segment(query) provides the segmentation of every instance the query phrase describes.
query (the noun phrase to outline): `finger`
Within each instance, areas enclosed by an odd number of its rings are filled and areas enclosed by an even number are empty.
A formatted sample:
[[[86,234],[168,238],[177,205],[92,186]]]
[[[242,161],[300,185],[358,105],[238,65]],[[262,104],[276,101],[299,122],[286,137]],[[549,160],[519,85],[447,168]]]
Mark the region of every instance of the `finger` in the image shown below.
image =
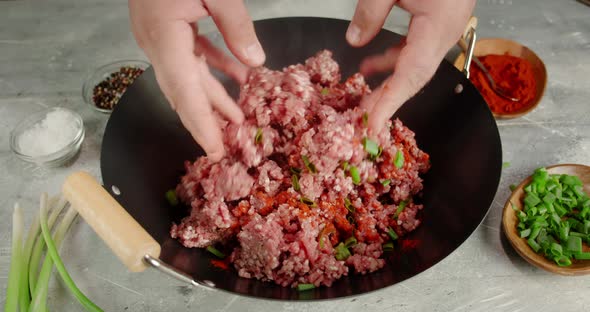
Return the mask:
[[[386,122],[401,105],[420,90],[428,81],[433,75],[446,51],[443,50],[439,41],[441,29],[437,29],[436,25],[426,18],[418,17],[414,17],[410,23],[410,28],[407,39],[407,43],[400,53],[395,68],[394,74],[387,79],[383,84],[380,90],[374,95],[375,99],[375,104],[369,115],[369,125],[374,131],[379,132]]]
[[[248,65],[254,67],[262,65],[265,60],[265,55],[256,35],[254,29],[251,19],[242,0],[203,0],[213,19],[223,36],[226,43],[231,51],[239,60]]]
[[[162,25],[156,30],[164,35],[158,35],[160,39],[149,47],[152,62],[154,66],[157,81],[172,106],[178,114],[183,124],[205,151],[212,161],[218,161],[224,154],[220,128],[215,118],[204,88],[199,66],[205,66],[204,60],[194,54],[194,36],[192,28],[186,23],[181,21]]]
[[[221,84],[209,71],[209,70],[205,64],[200,67],[201,77],[202,77],[206,92],[214,108],[220,113],[234,123],[241,124],[244,120],[244,115],[241,110],[227,93],[223,86]]]
[[[355,47],[359,47],[368,43],[380,31],[396,0],[359,0],[353,17],[346,34],[346,38],[349,44]]]
[[[363,60],[360,66],[360,73],[365,76],[371,75],[375,73],[389,71],[393,69],[403,46],[403,43],[387,50],[382,54],[371,56]]]
[[[204,36],[196,36],[195,49],[196,53],[205,55],[207,63],[228,75],[237,81],[242,84],[246,81],[248,73],[248,67],[232,58],[216,47]]]

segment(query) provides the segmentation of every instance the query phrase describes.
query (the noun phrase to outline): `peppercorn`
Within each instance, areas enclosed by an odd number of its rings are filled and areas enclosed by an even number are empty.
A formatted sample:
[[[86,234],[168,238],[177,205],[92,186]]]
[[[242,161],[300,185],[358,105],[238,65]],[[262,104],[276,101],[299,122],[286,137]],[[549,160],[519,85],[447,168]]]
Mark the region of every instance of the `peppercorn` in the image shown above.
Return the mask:
[[[128,86],[132,84],[136,78],[140,76],[144,71],[143,69],[131,66],[125,66],[120,68],[117,72],[111,73],[109,76],[94,87],[92,99],[96,107],[103,109],[112,110],[126,90]]]

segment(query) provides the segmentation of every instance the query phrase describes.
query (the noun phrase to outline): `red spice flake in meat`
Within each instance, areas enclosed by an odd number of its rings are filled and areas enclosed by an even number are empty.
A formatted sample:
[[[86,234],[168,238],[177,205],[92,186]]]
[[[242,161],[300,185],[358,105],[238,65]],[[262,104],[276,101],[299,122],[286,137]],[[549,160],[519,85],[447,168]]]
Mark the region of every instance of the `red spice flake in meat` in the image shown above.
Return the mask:
[[[229,270],[229,258],[228,258],[224,260],[211,259],[210,262],[213,267],[224,270]]]
[[[402,250],[406,250],[413,249],[417,248],[420,244],[420,241],[415,239],[405,239],[401,240],[401,246]]]
[[[273,198],[269,196],[262,192],[259,191],[255,193],[254,197],[258,200],[262,202],[264,204],[260,207],[259,207],[257,212],[261,215],[264,216],[268,215],[268,214],[274,210],[274,202]]]

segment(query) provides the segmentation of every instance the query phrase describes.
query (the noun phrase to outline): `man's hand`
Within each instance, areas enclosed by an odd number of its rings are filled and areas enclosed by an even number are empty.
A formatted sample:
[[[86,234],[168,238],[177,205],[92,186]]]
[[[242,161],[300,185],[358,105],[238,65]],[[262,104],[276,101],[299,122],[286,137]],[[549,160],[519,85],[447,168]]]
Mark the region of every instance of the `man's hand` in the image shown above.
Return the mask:
[[[217,111],[229,120],[236,123],[243,123],[244,115],[220,83],[210,73],[207,63],[219,69],[241,83],[247,78],[248,66],[261,66],[265,60],[264,53],[254,31],[253,25],[242,0],[177,0],[173,1],[159,0],[129,0],[129,6],[133,32],[138,43],[152,63],[160,87],[184,124],[212,161],[219,161],[224,155],[221,130],[213,111]],[[199,36],[196,21],[210,15],[222,34],[228,47],[241,63],[229,57],[212,45],[205,37]]]
[[[380,55],[370,57],[363,61],[360,70],[362,74],[367,75],[376,72],[394,70],[394,74],[384,81],[382,85],[371,94],[365,98],[361,104],[369,113],[369,125],[371,129],[378,132],[384,126],[386,122],[401,105],[416,93],[430,80],[447,51],[459,40],[475,4],[475,0],[464,0],[460,1],[446,0],[359,0],[355,13],[346,35],[348,42],[353,46],[362,46],[368,43],[380,31],[391,9],[396,5],[407,11],[412,15],[406,39],[399,45],[392,47]]]

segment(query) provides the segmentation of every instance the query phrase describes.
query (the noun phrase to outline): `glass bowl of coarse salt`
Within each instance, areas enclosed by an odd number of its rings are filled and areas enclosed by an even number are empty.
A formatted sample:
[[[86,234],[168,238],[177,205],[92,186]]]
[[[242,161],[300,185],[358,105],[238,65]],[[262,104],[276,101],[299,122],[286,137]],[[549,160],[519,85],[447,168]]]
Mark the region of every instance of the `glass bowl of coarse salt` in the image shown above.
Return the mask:
[[[10,140],[10,145],[12,150],[17,156],[23,160],[43,166],[48,167],[56,167],[64,164],[79,152],[82,141],[84,140],[85,132],[83,121],[80,115],[73,111],[65,108],[55,107],[35,113],[20,121],[11,133]]]

